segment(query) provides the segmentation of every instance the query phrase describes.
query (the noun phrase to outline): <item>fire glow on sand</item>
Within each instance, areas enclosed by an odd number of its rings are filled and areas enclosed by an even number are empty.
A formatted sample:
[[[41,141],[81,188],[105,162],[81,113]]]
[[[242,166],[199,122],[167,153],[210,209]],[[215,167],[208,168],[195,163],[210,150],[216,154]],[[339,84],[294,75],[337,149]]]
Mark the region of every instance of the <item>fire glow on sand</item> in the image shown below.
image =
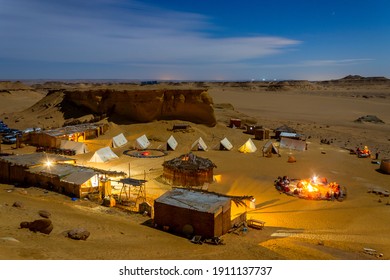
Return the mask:
[[[288,176],[279,176],[274,184],[277,190],[286,194],[306,199],[323,200],[336,200],[341,201],[345,199],[347,193],[345,187],[341,187],[338,183],[334,182],[328,182],[327,178],[322,177],[314,176],[308,179],[289,179]]]

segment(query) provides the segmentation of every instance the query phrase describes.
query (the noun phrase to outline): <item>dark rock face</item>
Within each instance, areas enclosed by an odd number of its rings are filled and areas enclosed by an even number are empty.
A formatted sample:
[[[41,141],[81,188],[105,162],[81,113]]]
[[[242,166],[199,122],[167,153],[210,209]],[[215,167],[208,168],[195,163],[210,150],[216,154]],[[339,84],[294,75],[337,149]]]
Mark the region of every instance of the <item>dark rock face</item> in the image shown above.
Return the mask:
[[[90,232],[85,229],[81,228],[75,228],[77,229],[73,229],[68,232],[68,237],[75,240],[85,240],[90,236]]]
[[[177,119],[212,126],[216,125],[216,120],[212,104],[213,102],[207,91],[202,89],[191,89],[185,90],[177,89],[155,90],[130,90],[120,91],[104,89],[105,90],[95,90],[81,91],[77,90],[64,92],[64,101],[71,103],[79,107],[83,107],[94,114],[121,117],[134,122],[149,122],[157,120],[172,120]]]
[[[51,220],[47,219],[39,219],[32,222],[21,222],[20,225],[21,228],[27,228],[31,231],[36,232],[40,232],[46,234],[50,234],[53,229],[53,226]]]

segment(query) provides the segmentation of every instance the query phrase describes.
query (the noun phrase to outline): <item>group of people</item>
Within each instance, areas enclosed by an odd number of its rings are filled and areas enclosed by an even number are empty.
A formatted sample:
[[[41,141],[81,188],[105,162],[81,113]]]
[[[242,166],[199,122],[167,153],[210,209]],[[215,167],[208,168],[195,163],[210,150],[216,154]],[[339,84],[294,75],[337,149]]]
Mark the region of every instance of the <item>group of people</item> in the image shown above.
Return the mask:
[[[360,149],[359,146],[356,150],[356,154],[359,156],[357,157],[369,157],[371,153],[367,146],[364,146],[364,149]]]
[[[284,177],[279,176],[277,180],[275,182],[275,186],[277,190],[285,192],[289,192],[290,190],[289,186],[290,182],[290,178],[289,180],[288,176],[282,176]]]
[[[341,188],[339,184],[335,182],[328,183],[327,178],[320,178],[314,177],[309,180],[292,180],[287,176],[279,176],[275,182],[275,187],[278,191],[294,195],[305,198],[314,199],[319,199],[334,200],[343,199],[346,195],[345,189]],[[298,181],[295,185],[294,181]]]
[[[343,195],[343,193],[340,187],[340,185],[335,182],[331,182],[328,186],[329,190],[326,194],[326,198],[329,199],[337,199],[342,197]]]

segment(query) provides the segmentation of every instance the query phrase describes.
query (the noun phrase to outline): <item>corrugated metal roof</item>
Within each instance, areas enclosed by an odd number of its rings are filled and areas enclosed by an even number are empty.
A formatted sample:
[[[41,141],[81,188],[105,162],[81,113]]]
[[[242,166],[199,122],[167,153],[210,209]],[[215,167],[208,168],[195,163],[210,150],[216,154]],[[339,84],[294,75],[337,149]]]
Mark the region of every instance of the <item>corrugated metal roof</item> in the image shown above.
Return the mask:
[[[48,159],[52,162],[61,162],[72,161],[73,159],[53,154],[49,154],[42,152],[43,153],[38,153],[26,154],[16,155],[6,156],[0,157],[1,160],[12,163],[13,164],[23,166],[31,166],[44,164]]]
[[[94,130],[98,129],[99,126],[92,124],[79,124],[81,125],[69,126],[63,127],[55,129],[47,130],[41,132],[41,133],[49,135],[55,137],[67,135],[84,132],[88,130]]]
[[[188,190],[188,189],[175,188],[167,192],[155,200],[157,202],[178,207],[185,208],[202,212],[210,213],[214,213],[232,199],[222,195],[218,195],[214,193],[201,192],[197,191]]]
[[[297,133],[285,132],[281,132],[280,135],[280,137],[289,137],[291,138],[300,137],[301,135]]]
[[[57,164],[50,166],[43,165],[29,168],[29,172],[38,174],[42,173],[54,175],[59,177],[61,181],[69,182],[70,183],[81,184],[85,182],[98,173],[91,169],[83,167],[66,164]]]
[[[96,175],[96,173],[92,171],[80,171],[82,172],[78,172],[72,173],[67,176],[63,178],[61,178],[61,181],[67,182],[80,185],[84,183]]]
[[[77,172],[81,170],[83,170],[86,168],[83,168],[67,164],[54,164],[50,166],[45,165],[35,166],[28,169],[32,173],[46,173],[56,175],[61,177],[64,176],[71,174],[69,173]]]

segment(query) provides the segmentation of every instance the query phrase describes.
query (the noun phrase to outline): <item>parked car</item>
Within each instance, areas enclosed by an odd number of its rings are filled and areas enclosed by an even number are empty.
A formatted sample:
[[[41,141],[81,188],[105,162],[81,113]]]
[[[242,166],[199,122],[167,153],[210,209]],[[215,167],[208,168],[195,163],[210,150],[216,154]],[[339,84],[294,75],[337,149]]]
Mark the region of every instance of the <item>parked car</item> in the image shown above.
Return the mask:
[[[41,128],[27,128],[22,131],[24,135],[25,134],[33,132],[40,132],[41,130]]]
[[[0,126],[0,134],[2,135],[7,134],[11,132],[11,129],[6,126],[2,127],[4,126]]]
[[[18,138],[17,134],[8,134],[2,137],[2,143],[7,144],[15,144],[17,141],[17,136]]]

